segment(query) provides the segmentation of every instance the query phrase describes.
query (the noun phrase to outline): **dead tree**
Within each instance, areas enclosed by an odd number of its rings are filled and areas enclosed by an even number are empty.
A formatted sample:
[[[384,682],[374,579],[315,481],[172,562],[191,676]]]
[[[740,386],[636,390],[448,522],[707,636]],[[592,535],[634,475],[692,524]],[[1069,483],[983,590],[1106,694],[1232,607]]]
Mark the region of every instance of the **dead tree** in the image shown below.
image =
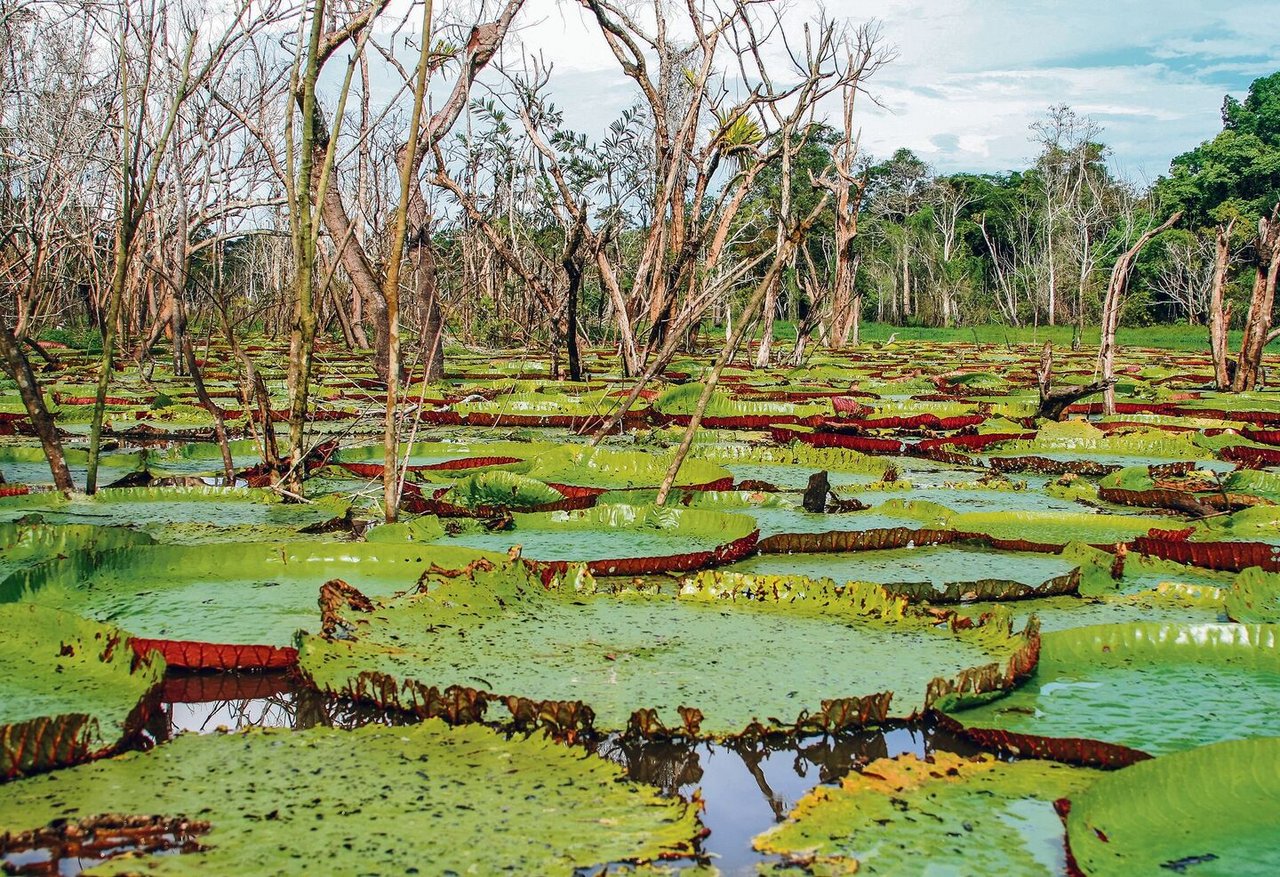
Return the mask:
[[[422,123],[410,166],[411,198],[406,257],[411,266],[417,292],[424,298],[426,314],[422,335],[431,356],[426,365],[427,380],[443,377],[443,320],[434,280],[429,215],[416,205],[425,205],[418,172],[424,157],[433,153],[464,110],[474,81],[497,52],[524,0],[507,0],[494,20],[473,26],[464,47],[451,55],[459,73],[442,104]],[[340,188],[332,184],[324,190],[320,211],[324,226],[338,246],[338,258],[376,326],[375,369],[386,380],[388,366],[390,326],[383,283],[370,249],[356,234]],[[355,24],[362,28],[386,7],[388,0],[376,0],[349,24],[325,37],[325,59],[349,37]],[[328,153],[333,135],[326,125],[318,124],[315,150]],[[410,153],[401,146],[402,155]]]
[[[1220,224],[1216,230],[1215,257],[1209,300],[1210,345],[1215,377],[1215,388],[1226,391],[1230,386],[1227,358],[1227,336],[1231,312],[1230,303],[1224,304],[1224,294],[1231,253],[1230,240],[1235,221],[1234,217],[1224,226]]]
[[[1061,421],[1067,409],[1073,404],[1088,397],[1104,391],[1114,385],[1116,378],[1104,379],[1085,385],[1075,385],[1053,388],[1053,358],[1051,342],[1046,342],[1043,349],[1038,373],[1039,401],[1036,418],[1057,421]]]
[[[1265,346],[1272,337],[1271,332],[1277,277],[1280,272],[1280,201],[1273,208],[1270,217],[1260,218],[1256,246],[1256,274],[1232,387],[1233,392],[1252,390],[1262,381],[1262,360]]]
[[[857,346],[860,341],[861,294],[856,290],[859,257],[854,246],[858,231],[858,218],[867,184],[866,173],[860,171],[860,131],[855,124],[856,101],[866,79],[893,58],[893,54],[882,47],[879,29],[873,25],[863,25],[845,43],[847,75],[841,87],[842,109],[840,139],[833,151],[831,171],[818,178],[818,183],[830,192],[833,200],[835,244],[830,313],[829,344],[837,350],[849,344]]]
[[[1102,381],[1106,384],[1105,389],[1104,406],[1107,414],[1115,414],[1114,380],[1115,338],[1134,263],[1142,250],[1154,237],[1173,226],[1182,217],[1182,211],[1177,211],[1161,224],[1144,232],[1135,244],[1118,257],[1111,273],[1102,311],[1101,340],[1098,363]]]

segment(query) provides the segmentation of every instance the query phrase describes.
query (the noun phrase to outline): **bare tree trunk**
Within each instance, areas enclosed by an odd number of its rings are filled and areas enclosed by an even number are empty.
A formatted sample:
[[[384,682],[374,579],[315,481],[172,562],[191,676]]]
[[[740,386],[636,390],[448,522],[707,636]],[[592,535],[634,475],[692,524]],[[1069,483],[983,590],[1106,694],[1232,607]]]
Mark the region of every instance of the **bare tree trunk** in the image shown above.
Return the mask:
[[[74,487],[53,419],[45,405],[41,388],[16,338],[4,322],[0,320],[0,353],[4,358],[4,369],[16,383],[26,411],[41,442],[56,488],[65,493],[73,491]]]
[[[1209,302],[1210,334],[1210,344],[1215,376],[1215,387],[1220,390],[1229,390],[1230,382],[1227,364],[1227,337],[1230,315],[1230,306],[1224,307],[1224,293],[1230,258],[1230,238],[1235,222],[1234,218],[1225,225],[1218,225],[1216,233],[1215,263]]]
[[[219,446],[224,466],[225,485],[230,488],[235,482],[234,466],[232,456],[230,452],[226,430],[224,413],[208,394],[194,353],[194,349],[189,336],[184,334],[182,344],[188,371],[201,404],[209,411],[214,418],[215,435]]]
[[[1265,217],[1260,220],[1256,247],[1258,259],[1255,280],[1232,388],[1236,392],[1251,390],[1260,383],[1262,358],[1271,325],[1278,271],[1280,273],[1280,203],[1276,203],[1270,218]]]
[[[903,244],[901,270],[902,292],[901,304],[903,321],[912,315],[911,298],[911,277],[909,257],[909,250],[906,238],[908,231],[904,224],[903,231]]]
[[[578,341],[578,302],[582,277],[582,262],[579,253],[582,245],[587,214],[584,203],[583,209],[578,212],[573,228],[569,235],[563,252],[561,261],[567,280],[565,307],[566,312],[564,333],[569,370],[569,379],[576,382],[583,380]]]
[[[1077,385],[1054,388],[1053,383],[1053,359],[1051,342],[1046,342],[1043,348],[1040,367],[1038,372],[1039,402],[1036,418],[1057,421],[1061,421],[1067,409],[1074,403],[1097,393],[1104,391],[1114,383],[1114,379],[1103,379],[1087,385]]]
[[[424,381],[438,381],[444,379],[445,369],[443,346],[444,321],[440,302],[433,248],[430,238],[431,217],[425,217],[409,240],[408,258],[413,271],[415,290],[425,314],[421,331],[421,340],[424,350]]]
[[[1098,362],[1105,387],[1104,406],[1107,415],[1115,414],[1114,377],[1115,337],[1134,261],[1150,240],[1174,225],[1182,217],[1182,211],[1177,211],[1159,226],[1145,232],[1133,246],[1118,257],[1111,274],[1103,306],[1100,349]]]
[[[767,368],[770,362],[772,350],[774,326],[774,321],[777,305],[777,283],[774,283],[766,292],[762,307],[761,334],[757,355],[754,363],[757,368]]]

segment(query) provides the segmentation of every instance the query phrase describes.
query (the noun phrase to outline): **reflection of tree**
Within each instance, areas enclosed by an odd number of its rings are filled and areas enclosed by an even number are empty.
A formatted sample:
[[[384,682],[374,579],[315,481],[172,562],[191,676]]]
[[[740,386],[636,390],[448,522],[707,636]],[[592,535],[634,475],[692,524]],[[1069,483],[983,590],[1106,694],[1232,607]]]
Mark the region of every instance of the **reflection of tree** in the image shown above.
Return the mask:
[[[176,677],[166,680],[161,707],[150,716],[145,731],[157,741],[162,742],[185,730],[207,732],[223,727],[236,731],[252,728],[278,727],[299,730],[315,727],[332,727],[349,730],[371,724],[403,725],[417,721],[413,716],[328,697],[289,675],[266,676],[261,674],[224,674],[207,677]],[[189,713],[180,723],[174,713],[178,703]]]
[[[682,790],[701,781],[703,774],[698,748],[701,744],[671,740],[644,740],[610,736],[596,743],[592,752],[617,763],[626,770],[630,779],[656,786],[666,795],[673,796],[679,794]]]
[[[877,759],[889,756],[885,730],[881,730],[846,733],[835,736],[826,735],[801,739],[792,744],[795,754],[795,772],[802,777],[807,776],[811,767],[818,768],[818,783],[835,783],[852,770]]]
[[[770,745],[764,741],[743,739],[730,743],[727,747],[738,755],[758,786],[773,814],[776,821],[780,822],[785,818],[787,807],[785,801],[772,790],[761,766],[771,751]]]

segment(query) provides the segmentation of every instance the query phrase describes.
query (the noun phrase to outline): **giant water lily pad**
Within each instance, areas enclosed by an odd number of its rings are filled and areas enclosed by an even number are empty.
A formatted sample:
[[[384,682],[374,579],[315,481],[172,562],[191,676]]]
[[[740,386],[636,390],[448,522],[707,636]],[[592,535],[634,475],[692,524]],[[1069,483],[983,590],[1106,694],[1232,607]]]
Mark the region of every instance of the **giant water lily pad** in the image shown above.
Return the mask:
[[[7,482],[29,484],[52,484],[52,476],[45,456],[41,448],[37,446],[0,446],[0,474]],[[140,470],[144,464],[143,455],[138,452],[113,453],[100,456],[99,479],[105,484]],[[74,482],[79,486],[84,486],[87,469],[87,453],[83,448],[64,447],[64,455]]]
[[[1229,515],[1205,519],[1195,524],[1189,539],[1199,542],[1240,541],[1267,543],[1280,547],[1280,506],[1261,506],[1241,510]]]
[[[1280,823],[1280,738],[1270,737],[1225,742],[1142,762],[1101,778],[1095,785],[1071,797],[1066,829],[1071,852],[1081,871],[1091,877],[1185,874],[1201,877],[1268,877],[1280,872],[1280,845],[1277,841],[1277,827]]]
[[[443,498],[447,502],[469,509],[483,507],[502,507],[520,510],[564,501],[564,495],[539,481],[506,470],[483,472],[467,476],[450,488]]]
[[[635,574],[673,570],[686,571],[737,559],[748,553],[755,544],[756,524],[751,517],[692,508],[618,505],[604,505],[578,511],[513,514],[511,529],[488,530],[483,524],[464,524],[449,537],[448,544],[503,553],[516,544],[522,546],[522,557],[546,563],[586,562],[595,574]]]
[[[51,525],[39,520],[20,520],[12,522],[0,522],[0,580],[17,570],[76,551],[87,550],[108,550],[122,547],[149,545],[154,542],[149,536],[125,528],[84,525]]]
[[[71,764],[110,750],[141,726],[140,702],[163,677],[165,663],[155,655],[137,659],[124,633],[112,626],[99,624],[65,612],[29,604],[9,604],[0,608],[0,778]]]
[[[542,738],[507,739],[482,726],[451,728],[437,720],[406,727],[369,726],[351,732],[322,728],[299,732],[273,730],[209,736],[184,735],[155,749],[8,785],[0,805],[0,850],[11,852],[31,844],[21,833],[50,826],[55,836],[59,826],[110,814],[184,819],[199,849],[180,854],[120,858],[103,863],[94,873],[167,875],[252,873],[284,875],[324,873],[571,874],[575,869],[622,860],[647,860],[690,853],[698,828],[694,807],[677,799],[661,799],[653,788],[626,782],[620,767]]]
[[[1198,445],[1187,434],[1173,434],[1157,429],[1136,428],[1123,433],[1104,431],[1082,420],[1043,423],[1034,439],[1009,441],[1000,444],[995,452],[1000,455],[1041,455],[1064,459],[1085,459],[1104,462],[1114,462],[1120,467],[1135,465],[1141,460],[1200,460],[1213,458],[1212,452]]]
[[[977,533],[1012,542],[1023,541],[1048,545],[1064,545],[1071,542],[1080,542],[1090,544],[1111,544],[1128,541],[1146,534],[1153,528],[1168,527],[1169,520],[1155,517],[1081,513],[1069,513],[1058,511],[1012,511],[1014,512],[966,513],[954,515],[949,522],[950,526],[958,531]]]
[[[565,446],[509,467],[514,471],[544,482],[610,489],[657,488],[662,482],[671,463],[670,455],[657,455],[636,451],[618,451],[602,448]],[[732,484],[732,475],[720,466],[704,460],[688,459],[681,467],[675,482],[676,487],[693,486],[726,489]]]
[[[705,410],[704,417],[708,419],[740,419],[757,418],[762,421],[771,420],[795,419],[833,413],[829,404],[799,403],[780,401],[750,401],[730,398],[727,394],[715,390]],[[686,417],[693,414],[704,389],[702,384],[690,383],[672,387],[662,392],[654,401],[653,406],[655,410],[665,415]]]
[[[959,874],[1060,875],[1066,864],[1061,822],[1054,810],[1054,799],[1082,791],[1103,774],[1099,771],[1043,761],[1001,762],[987,755],[972,760],[948,753],[937,753],[927,761],[908,755],[895,759],[880,759],[845,777],[838,786],[819,786],[800,800],[782,824],[755,839],[756,848],[824,873],[908,874],[913,873]]]
[[[1266,623],[1280,622],[1280,574],[1268,573],[1257,567],[1251,567],[1241,572],[1225,595],[1224,607],[1231,620],[1239,622]]]
[[[50,492],[0,499],[0,520],[14,520],[34,513],[50,524],[64,523],[126,526],[145,531],[162,542],[193,543],[223,540],[263,540],[276,536],[295,538],[300,528],[341,516],[350,506],[350,500],[333,495],[305,504],[285,504],[279,495],[266,490],[199,486],[173,487],[106,488],[91,497],[78,495],[71,498]]]
[[[425,714],[475,719],[485,716],[486,701],[502,701],[518,722],[544,721],[560,730],[661,731],[675,727],[693,735],[730,736],[752,729],[807,727],[834,730],[917,713],[935,699],[1005,687],[1030,668],[1037,644],[1035,630],[1015,635],[1004,617],[967,630],[954,630],[931,616],[908,613],[904,603],[869,585],[843,587],[796,577],[728,577],[707,573],[689,581],[676,596],[628,590],[605,592],[584,571],[546,586],[530,567],[519,562],[444,580],[427,590],[346,612],[343,621],[326,620],[328,635],[299,637],[299,668],[320,690]]]
[[[695,442],[690,451],[692,457],[720,462],[732,469],[753,465],[764,467],[773,472],[783,472],[799,468],[808,471],[826,470],[835,473],[858,474],[880,477],[894,465],[886,459],[843,448],[817,448],[797,442],[784,446],[763,446],[745,442],[707,441]],[[704,433],[713,436],[717,433]]]
[[[266,648],[272,663],[290,663],[293,656],[268,651],[291,647],[293,634],[301,627],[315,627],[317,586],[338,575],[379,596],[412,586],[433,562],[444,568],[459,568],[481,556],[479,552],[449,547],[396,544],[252,544],[210,546],[153,546],[72,555],[16,573],[0,584],[0,601],[19,601],[57,608],[121,626],[141,638],[193,645],[191,649],[162,647],[171,664],[201,667],[254,665],[256,650],[201,648],[207,644]]]
[[[1157,754],[1253,735],[1280,734],[1280,718],[1274,707],[1280,700],[1280,629],[1277,625],[1137,623],[1092,626],[1044,634],[1039,665],[1024,685],[1003,698],[954,715],[968,727],[1041,737],[1094,739]]]
[[[1079,590],[1080,565],[1072,559],[1046,554],[995,551],[970,546],[948,545],[915,547],[911,529],[900,532],[884,531],[896,540],[893,548],[867,550],[760,554],[732,565],[733,572],[756,575],[801,575],[813,578],[828,578],[841,582],[872,582],[915,600],[950,603],[1069,593]],[[771,553],[781,550],[787,537],[773,537],[766,546]]]

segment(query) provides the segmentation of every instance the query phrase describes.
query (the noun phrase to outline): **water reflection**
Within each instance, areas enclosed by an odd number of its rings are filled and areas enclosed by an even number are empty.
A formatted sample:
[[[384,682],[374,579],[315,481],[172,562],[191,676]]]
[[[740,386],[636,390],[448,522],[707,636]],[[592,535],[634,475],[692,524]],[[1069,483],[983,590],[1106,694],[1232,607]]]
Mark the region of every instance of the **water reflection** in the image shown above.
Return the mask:
[[[782,737],[724,743],[632,740],[611,736],[588,748],[622,765],[632,779],[654,785],[665,794],[688,797],[700,789],[705,806],[701,821],[711,832],[702,844],[702,852],[726,875],[756,875],[758,864],[772,860],[752,850],[752,838],[784,819],[799,798],[819,784],[837,783],[846,773],[877,759],[911,753],[919,757],[939,750],[971,755],[977,751],[972,745],[928,725],[903,723],[863,732],[793,738]]]
[[[978,751],[971,745],[929,725],[900,723],[874,730],[830,736],[780,737],[727,742],[629,739],[614,734],[583,745],[587,750],[621,765],[631,779],[653,785],[666,795],[689,797],[699,789],[705,806],[701,819],[711,833],[702,841],[700,852],[726,875],[755,875],[760,864],[772,860],[753,851],[751,838],[783,819],[798,799],[817,785],[835,783],[848,772],[877,759],[909,753],[921,757],[939,750],[971,755]],[[320,726],[350,729],[374,723],[403,724],[414,718],[324,697],[287,674],[231,674],[174,676],[165,680],[162,702],[148,731],[159,743],[180,733],[270,727],[303,729]]]
[[[236,731],[252,728],[284,728],[300,730],[316,727],[331,727],[350,730],[372,724],[399,725],[416,721],[413,717],[327,697],[308,687],[290,673],[229,673],[205,675],[174,675],[166,678],[161,690],[159,707],[152,715],[146,730],[156,742],[164,742],[181,733],[210,733],[221,730]]]

